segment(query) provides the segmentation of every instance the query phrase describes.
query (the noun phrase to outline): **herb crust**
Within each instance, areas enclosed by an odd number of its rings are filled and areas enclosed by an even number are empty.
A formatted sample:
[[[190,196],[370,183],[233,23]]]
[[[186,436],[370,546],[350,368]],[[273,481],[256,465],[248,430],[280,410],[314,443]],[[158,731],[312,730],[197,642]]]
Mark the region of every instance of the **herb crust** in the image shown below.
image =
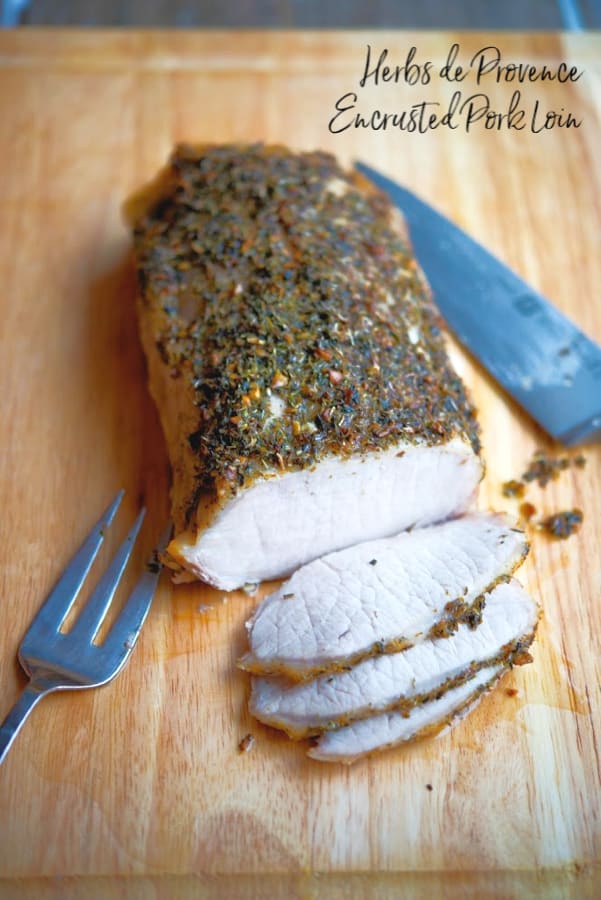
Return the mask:
[[[185,379],[198,414],[186,438],[194,459],[195,499],[207,492],[222,501],[259,478],[282,471],[311,467],[326,456],[360,454],[402,443],[437,445],[460,435],[479,453],[478,429],[471,401],[447,357],[440,321],[412,252],[401,219],[387,197],[357,173],[343,171],[333,156],[322,152],[293,153],[284,147],[232,146],[177,147],[157,191],[144,193],[134,216],[134,242],[141,312],[154,314],[156,348],[172,380]]]

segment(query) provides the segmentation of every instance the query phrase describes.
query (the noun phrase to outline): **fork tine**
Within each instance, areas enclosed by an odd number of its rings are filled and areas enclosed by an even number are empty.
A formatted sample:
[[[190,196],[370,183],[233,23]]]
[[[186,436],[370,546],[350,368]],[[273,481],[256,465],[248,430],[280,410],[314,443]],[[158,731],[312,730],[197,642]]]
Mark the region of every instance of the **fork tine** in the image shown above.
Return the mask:
[[[124,607],[111,627],[107,636],[101,647],[105,660],[111,659],[114,665],[123,665],[134,646],[140,633],[150,607],[163,566],[158,559],[158,554],[165,548],[169,541],[172,533],[172,527],[171,522],[165,530],[159,542],[157,549],[152,555]]]
[[[142,509],[130,531],[115,555],[94,591],[78,616],[69,634],[74,638],[92,642],[109,608],[130,556],[145,515],[146,510]]]
[[[104,540],[104,532],[111,524],[126,491],[121,489],[95,525],[79,549],[71,560],[32,623],[42,633],[54,634],[59,630],[72,606]]]

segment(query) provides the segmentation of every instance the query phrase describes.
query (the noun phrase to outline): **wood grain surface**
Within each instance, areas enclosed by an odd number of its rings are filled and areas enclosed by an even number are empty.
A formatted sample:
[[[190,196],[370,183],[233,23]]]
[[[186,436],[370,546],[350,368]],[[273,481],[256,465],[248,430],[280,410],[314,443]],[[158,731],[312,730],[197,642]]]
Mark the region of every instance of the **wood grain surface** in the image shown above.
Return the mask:
[[[600,36],[369,33],[18,32],[0,35],[0,214],[2,442],[0,496],[0,717],[6,713],[25,682],[15,658],[20,639],[44,596],[97,515],[121,485],[128,494],[104,555],[106,561],[143,501],[149,510],[137,567],[168,519],[168,464],[156,413],[146,391],[144,364],[135,328],[128,234],[119,210],[125,197],[156,172],[176,141],[282,141],[298,148],[329,148],[347,162],[362,157],[443,209],[601,341]],[[564,543],[536,535],[520,577],[545,608],[532,665],[515,670],[455,731],[345,768],[309,761],[300,746],[248,719],[248,679],[233,664],[245,647],[244,622],[257,598],[164,582],[127,670],[105,689],[49,697],[33,712],[0,773],[0,896],[95,897],[281,896],[388,897],[402,884],[409,897],[536,897],[599,897],[601,846],[600,698],[601,572],[601,456],[598,447],[586,449],[587,465],[529,496],[542,513],[579,505],[586,515],[581,533]],[[420,57],[442,65],[454,40],[465,63],[481,46],[498,43],[505,58],[554,67],[563,59],[586,70],[576,84],[548,82],[522,86],[523,103],[573,111],[582,127],[533,132],[438,129],[423,135],[350,129],[334,135],[327,128],[337,97],[359,89],[361,105],[402,108],[425,99],[448,104],[454,86],[435,78],[429,86],[383,85],[358,89],[367,42],[400,64],[414,43]],[[452,354],[479,407],[488,469],[479,505],[515,509],[501,494],[501,482],[520,473],[535,448],[550,446],[544,436],[466,355],[455,347]],[[490,102],[506,108],[515,84],[489,85]],[[240,754],[239,740],[250,731],[257,740],[252,752]]]

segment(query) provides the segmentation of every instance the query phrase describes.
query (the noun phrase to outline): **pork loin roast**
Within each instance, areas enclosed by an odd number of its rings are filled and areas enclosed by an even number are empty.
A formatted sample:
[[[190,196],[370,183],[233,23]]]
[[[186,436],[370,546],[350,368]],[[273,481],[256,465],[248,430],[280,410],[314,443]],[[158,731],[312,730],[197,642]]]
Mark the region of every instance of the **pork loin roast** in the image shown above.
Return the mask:
[[[506,666],[499,665],[483,668],[462,684],[446,691],[439,697],[413,707],[407,712],[392,711],[357,721],[347,726],[321,734],[315,746],[309,749],[308,756],[321,761],[351,763],[364,756],[421,738],[434,736],[454,724],[472,710],[485,692],[493,687],[508,670]]]
[[[159,408],[173,471],[172,500],[175,536],[168,549],[168,561],[174,568],[226,590],[284,575],[331,551],[460,515],[470,507],[482,473],[476,421],[463,385],[449,363],[437,314],[411,251],[404,225],[388,198],[355,172],[344,172],[331,155],[317,152],[295,154],[281,147],[219,146],[202,148],[179,147],[154,185],[129,202],[129,215],[134,225],[141,335],[148,362],[150,388]]]
[[[528,548],[524,533],[505,515],[479,511],[445,523],[402,533],[395,537],[366,542],[331,554],[302,567],[259,605],[247,626],[251,651],[239,662],[241,667],[258,674],[283,674],[296,681],[357,663],[366,657],[397,651],[426,638],[452,633],[460,622],[478,623],[484,593],[502,578],[512,573],[522,563]]]
[[[250,704],[251,713],[262,722],[285,731],[290,737],[298,739],[343,726],[376,713],[397,709],[407,714],[414,707],[442,696],[446,690],[457,687],[483,668],[498,665],[508,666],[521,661],[534,636],[538,620],[538,607],[514,578],[498,585],[487,595],[480,623],[475,629],[461,623],[453,635],[423,642],[400,652],[368,658],[344,672],[321,676],[308,682],[294,682],[284,678],[253,677]]]

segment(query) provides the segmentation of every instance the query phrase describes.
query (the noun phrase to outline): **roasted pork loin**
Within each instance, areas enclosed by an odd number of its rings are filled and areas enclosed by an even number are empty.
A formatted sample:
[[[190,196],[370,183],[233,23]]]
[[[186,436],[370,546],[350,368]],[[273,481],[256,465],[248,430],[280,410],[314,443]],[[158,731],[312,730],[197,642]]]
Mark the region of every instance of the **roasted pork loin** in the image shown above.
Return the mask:
[[[508,670],[506,666],[498,665],[481,669],[472,677],[459,686],[445,691],[440,697],[413,707],[407,712],[392,711],[357,721],[347,726],[321,734],[315,746],[309,749],[308,756],[321,761],[351,763],[364,756],[425,737],[432,737],[453,725],[473,709],[487,690],[491,689]]]
[[[258,606],[248,626],[250,650],[240,662],[241,667],[258,674],[283,674],[296,681],[348,667],[369,656],[398,651],[429,637],[452,633],[460,622],[478,623],[484,593],[519,566],[529,549],[524,535],[505,514],[472,513],[446,523],[405,532],[397,536],[363,543],[328,555],[301,568]]]
[[[134,226],[141,335],[148,362],[150,388],[159,408],[173,471],[172,502],[176,534],[168,549],[167,561],[182,573],[227,590],[289,573],[328,552],[461,515],[471,506],[482,472],[476,421],[462,383],[449,364],[438,318],[399,216],[386,197],[356,173],[343,171],[332,156],[318,152],[294,154],[282,147],[220,146],[203,148],[179,147],[156,183],[131,201],[128,212]]]
[[[298,739],[336,728],[381,712],[396,710],[407,713],[414,707],[442,696],[447,690],[457,687],[483,668],[500,665],[509,666],[521,661],[534,636],[538,620],[538,607],[514,578],[498,585],[486,596],[480,623],[474,628],[462,623],[452,635],[422,642],[404,651],[368,658],[344,672],[321,676],[308,682],[294,682],[284,678],[253,677],[250,707],[252,714],[262,722],[284,731],[292,738]]]

